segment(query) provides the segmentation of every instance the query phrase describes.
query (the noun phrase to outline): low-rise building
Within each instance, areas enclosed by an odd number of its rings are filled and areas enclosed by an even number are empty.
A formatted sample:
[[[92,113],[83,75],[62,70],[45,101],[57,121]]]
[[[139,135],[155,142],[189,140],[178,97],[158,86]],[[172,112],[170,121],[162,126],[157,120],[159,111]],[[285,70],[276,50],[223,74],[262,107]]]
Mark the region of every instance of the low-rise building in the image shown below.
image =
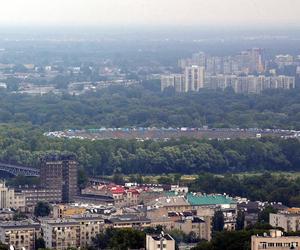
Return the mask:
[[[82,216],[80,215],[71,217],[80,225],[80,245],[81,247],[85,247],[89,246],[93,243],[92,241],[99,233],[103,231],[104,227],[104,220],[101,216],[95,215],[91,215],[87,214]]]
[[[61,250],[64,250],[73,247],[79,248],[80,246],[80,226],[78,222],[74,220],[47,220],[42,222],[41,226],[43,234],[43,238],[45,241],[46,248]]]
[[[156,228],[156,227],[160,226],[165,230],[171,230],[175,228],[174,223],[175,225],[175,221],[172,218],[168,217],[161,217],[157,218],[151,219],[151,226],[152,228]]]
[[[282,232],[278,230],[271,230],[269,236],[266,232],[263,236],[253,235],[251,238],[251,250],[258,250],[262,249],[275,250],[287,250],[291,249],[300,250],[300,237],[296,236],[286,236],[288,237],[283,236]]]
[[[40,235],[40,225],[36,223],[28,222],[2,222],[4,223],[0,223],[0,241],[5,244],[13,246],[15,250],[20,250],[24,249],[33,250],[35,249],[35,239],[39,237]]]
[[[37,188],[36,188],[20,188],[17,192],[23,195],[24,194],[26,207],[29,209],[34,207],[38,202],[58,203],[62,201],[62,191],[58,189]]]
[[[96,205],[114,205],[115,202],[113,197],[107,195],[89,194],[82,194],[74,197],[76,203],[84,203]]]
[[[58,204],[53,206],[53,218],[57,219],[60,218],[66,218],[71,217],[75,215],[82,215],[87,212],[86,208],[82,207],[69,206],[69,205]]]
[[[139,217],[127,215],[123,215],[116,217],[112,217],[109,219],[105,220],[106,227],[123,228],[129,228],[140,229],[148,227],[151,225],[151,220],[145,217]]]
[[[14,192],[16,191],[12,188],[10,188],[6,187],[5,182],[1,182],[0,185],[0,209],[5,209],[9,208],[18,209],[24,209],[25,207],[25,199],[24,195]]]
[[[201,210],[205,210],[206,213],[208,213],[207,216],[213,216],[214,211],[217,209],[223,212],[224,216],[224,229],[230,231],[235,229],[237,213],[237,204],[235,200],[230,197],[223,195],[197,195],[189,193],[187,196],[187,199],[193,210],[197,210],[197,215],[199,216],[203,216],[205,215],[200,213],[204,212]]]
[[[244,227],[250,226],[256,224],[258,221],[258,216],[260,211],[259,202],[246,201],[238,204],[238,210],[242,211],[243,212],[245,217],[244,222]]]
[[[219,206],[223,208],[235,208],[237,207],[237,203],[236,202],[233,198],[223,195],[216,194],[208,195],[199,195],[190,193],[187,195],[187,199],[190,204],[194,207],[201,207],[199,206],[208,207],[214,207]]]
[[[104,196],[113,198],[114,202],[115,207],[125,207],[138,205],[139,199],[138,199],[140,194],[138,190],[134,188],[126,188],[122,186],[116,185],[98,185],[100,186],[93,187],[89,187],[82,190],[82,196],[90,195],[99,196]]]
[[[101,216],[93,215],[83,215],[85,216],[77,215],[79,216],[74,216],[68,219],[55,220],[51,219],[46,219],[41,222],[41,226],[47,249],[48,248],[60,250],[69,249],[67,248],[74,247],[78,248],[81,247],[85,247],[92,244],[92,239],[103,230],[104,226],[104,220]]]
[[[168,234],[164,234],[160,235],[146,235],[146,250],[175,250],[175,240]]]
[[[144,191],[140,193],[138,200],[138,204],[147,204],[160,197],[164,196],[163,191],[165,191],[161,188],[158,189],[160,190],[155,190],[154,192],[151,188],[151,190]]]
[[[187,194],[189,190],[188,187],[181,186],[177,185],[171,185],[171,187],[170,191],[173,192],[174,192],[178,194]]]
[[[286,212],[282,211],[282,212],[277,213],[279,214],[270,213],[269,217],[270,225],[274,227],[278,227],[282,228],[285,232],[290,232],[299,231],[300,229],[300,214],[298,213],[294,213]]]
[[[222,213],[223,211],[224,219],[224,229],[230,231],[234,231],[236,226],[237,213],[237,209],[235,208],[221,208]]]
[[[160,197],[146,204],[148,210],[162,208],[164,208],[167,214],[168,211],[177,212],[181,212],[189,210],[191,210],[191,206],[184,196],[179,196],[173,195],[175,196],[168,196]]]
[[[10,210],[1,210],[0,213],[0,221],[9,221],[13,220],[14,216],[14,212]]]
[[[187,217],[174,223],[174,228],[182,231],[186,234],[193,232],[197,238],[204,240],[210,241],[211,239],[211,223],[212,225],[211,217],[202,218],[196,217]]]

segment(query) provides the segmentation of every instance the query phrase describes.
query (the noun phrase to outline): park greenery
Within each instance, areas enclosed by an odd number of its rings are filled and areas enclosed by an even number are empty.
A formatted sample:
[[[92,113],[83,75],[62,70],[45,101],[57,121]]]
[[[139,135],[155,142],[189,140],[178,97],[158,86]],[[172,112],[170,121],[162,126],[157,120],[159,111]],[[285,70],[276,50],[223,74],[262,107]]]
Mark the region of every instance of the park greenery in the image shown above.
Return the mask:
[[[2,123],[15,124],[28,124],[41,127],[44,131],[62,129],[113,127],[201,127],[205,125],[211,127],[232,128],[271,128],[300,129],[300,92],[296,90],[285,91],[281,90],[269,90],[260,95],[252,95],[236,94],[230,89],[223,91],[202,90],[195,93],[176,94],[171,89],[162,93],[155,91],[155,83],[144,82],[142,85],[133,87],[111,87],[100,91],[77,96],[66,94],[61,95],[49,94],[41,96],[32,96],[21,94],[16,94],[4,91],[0,93],[0,119]]]
[[[109,228],[104,231],[104,232],[97,235],[93,240],[93,246],[90,247],[90,249],[125,249],[140,249],[145,248],[145,233],[139,230],[129,229],[119,229]]]
[[[130,174],[129,181],[148,182],[148,175],[158,175],[157,182],[165,184],[176,184],[181,181],[181,174],[195,174],[197,178],[182,184],[189,185],[191,191],[210,193],[224,193],[246,197],[252,200],[273,201],[283,202],[286,206],[300,206],[300,179],[295,174],[293,178],[278,174],[273,175],[267,172],[262,174],[234,174],[255,171],[259,172],[294,171],[300,171],[300,141],[296,139],[265,138],[261,139],[239,139],[222,141],[214,140],[210,141],[190,139],[171,140],[166,142],[154,141],[139,142],[135,140],[107,140],[99,141],[60,139],[45,138],[39,129],[31,128],[17,128],[4,125],[0,127],[0,161],[39,168],[41,157],[50,152],[70,152],[76,154],[80,165],[79,172],[79,185],[83,188],[88,176],[112,175],[113,181],[122,184],[124,180],[124,174]],[[38,186],[39,182],[35,177],[30,179],[20,176],[10,181],[11,186],[16,186],[29,184]],[[165,175],[172,172],[172,175]]]
[[[175,94],[171,90],[161,93],[152,88],[155,84],[146,81],[140,86],[126,88],[118,87],[113,87],[80,96],[50,94],[42,96],[34,96],[15,94],[4,91],[0,92],[0,161],[34,167],[39,167],[41,157],[50,152],[70,152],[76,154],[82,170],[89,175],[110,175],[114,173],[133,174],[161,174],[166,173],[197,174],[202,172],[225,173],[252,171],[299,171],[300,161],[300,142],[294,138],[290,140],[266,138],[260,140],[238,139],[228,141],[184,139],[172,140],[166,142],[158,141],[111,140],[95,141],[72,139],[51,139],[44,136],[44,132],[55,129],[80,128],[157,126],[158,127],[180,127],[184,126],[199,127],[206,125],[213,127],[247,127],[300,129],[300,92],[296,90],[290,91],[274,90],[265,92],[261,95],[248,95],[234,94],[231,90],[221,91],[215,91],[203,90],[198,93]]]
[[[110,175],[114,173],[133,174],[162,174],[166,173],[197,174],[204,172],[219,173],[229,173],[251,171],[299,171],[300,163],[300,141],[296,139],[264,138],[259,140],[255,139],[238,139],[221,141],[217,140],[207,140],[185,139],[171,140],[166,142],[160,141],[147,141],[141,142],[134,140],[98,140],[94,141],[75,139],[54,139],[45,137],[39,129],[30,126],[19,128],[4,125],[0,127],[0,161],[8,163],[17,164],[34,167],[39,167],[41,157],[50,152],[68,152],[76,155],[82,169],[89,175]]]
[[[42,157],[51,152],[76,154],[79,164],[79,185],[83,188],[88,176],[96,176],[113,175],[113,180],[119,183],[123,183],[122,175],[135,175],[137,182],[146,182],[147,175],[158,175],[160,183],[178,183],[182,174],[194,174],[200,177],[189,184],[192,191],[214,192],[247,197],[253,200],[280,201],[289,206],[300,206],[300,179],[265,174],[257,176],[240,176],[231,174],[236,173],[253,172],[300,171],[300,141],[296,139],[287,139],[266,137],[259,139],[204,140],[182,138],[167,141],[107,140],[87,140],[45,137],[43,133],[53,129],[84,128],[146,126],[200,127],[206,125],[213,127],[246,127],[300,129],[300,92],[296,90],[290,91],[274,90],[265,92],[261,95],[245,95],[235,94],[231,91],[212,91],[204,90],[197,93],[176,94],[170,90],[162,93],[152,88],[149,82],[137,87],[127,88],[115,87],[106,89],[100,92],[90,93],[80,96],[50,94],[42,96],[33,96],[14,94],[3,91],[0,94],[0,162],[22,165],[38,168]],[[29,180],[23,177],[19,177],[10,181],[11,186],[31,184],[38,185],[39,181],[33,178]],[[172,181],[164,174],[174,174]]]

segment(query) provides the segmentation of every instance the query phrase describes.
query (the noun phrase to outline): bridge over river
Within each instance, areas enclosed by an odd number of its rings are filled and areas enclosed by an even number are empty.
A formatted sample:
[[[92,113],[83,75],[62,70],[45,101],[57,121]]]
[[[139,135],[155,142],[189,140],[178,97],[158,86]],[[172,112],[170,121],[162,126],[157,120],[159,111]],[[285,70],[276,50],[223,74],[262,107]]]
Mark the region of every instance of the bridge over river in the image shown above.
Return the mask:
[[[20,175],[30,177],[37,177],[41,174],[40,173],[39,169],[28,167],[20,166],[11,164],[3,163],[0,162],[0,171],[1,171],[5,172],[14,176],[16,176]]]

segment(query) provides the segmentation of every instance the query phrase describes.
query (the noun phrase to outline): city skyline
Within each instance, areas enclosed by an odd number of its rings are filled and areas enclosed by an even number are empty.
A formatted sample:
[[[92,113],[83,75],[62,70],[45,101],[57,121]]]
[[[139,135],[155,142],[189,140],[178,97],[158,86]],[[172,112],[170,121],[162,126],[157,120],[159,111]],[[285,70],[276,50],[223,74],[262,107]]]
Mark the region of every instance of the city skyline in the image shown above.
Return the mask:
[[[59,26],[66,25],[74,26],[79,25],[94,25],[99,26],[103,25],[140,26],[146,25],[149,26],[166,26],[170,25],[189,26],[197,25],[204,26],[208,25],[235,26],[268,26],[285,25],[298,26],[300,19],[297,11],[300,7],[300,2],[296,0],[266,0],[262,1],[254,0],[227,0],[223,1],[217,0],[206,1],[202,0],[191,0],[187,1],[179,0],[174,1],[168,0],[158,1],[160,0],[125,0],[121,1],[117,0],[106,1],[102,0],[90,0],[86,1],[80,0],[73,1],[69,0],[54,0],[50,1],[46,0],[41,1],[35,0],[22,1],[20,0],[14,0],[3,3],[0,12],[0,26],[23,25],[31,25],[35,26],[46,25],[55,25]]]

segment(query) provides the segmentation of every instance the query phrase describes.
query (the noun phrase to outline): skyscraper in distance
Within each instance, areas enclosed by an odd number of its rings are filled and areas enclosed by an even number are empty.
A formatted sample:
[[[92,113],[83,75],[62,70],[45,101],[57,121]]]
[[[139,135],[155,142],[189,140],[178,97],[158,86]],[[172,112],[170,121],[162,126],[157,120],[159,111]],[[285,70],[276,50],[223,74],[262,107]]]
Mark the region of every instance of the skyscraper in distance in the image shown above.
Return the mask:
[[[186,91],[200,91],[198,90],[204,87],[205,68],[202,66],[193,65],[185,68],[185,87]]]

